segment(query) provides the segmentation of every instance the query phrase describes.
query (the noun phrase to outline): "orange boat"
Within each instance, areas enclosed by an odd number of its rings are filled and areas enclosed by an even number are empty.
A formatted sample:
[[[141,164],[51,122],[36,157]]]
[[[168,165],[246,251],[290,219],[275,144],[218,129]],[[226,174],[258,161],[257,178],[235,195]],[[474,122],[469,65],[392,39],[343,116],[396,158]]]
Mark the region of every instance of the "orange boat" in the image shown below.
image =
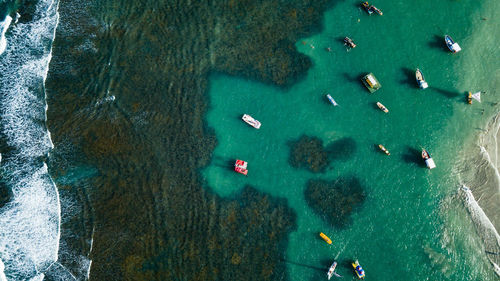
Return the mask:
[[[328,244],[332,244],[332,242],[330,238],[323,233],[321,231],[320,234],[319,234],[321,238],[327,242]]]
[[[235,163],[234,168],[235,171],[244,175],[247,175],[248,172],[247,167],[247,162],[246,162],[242,160],[237,159]]]

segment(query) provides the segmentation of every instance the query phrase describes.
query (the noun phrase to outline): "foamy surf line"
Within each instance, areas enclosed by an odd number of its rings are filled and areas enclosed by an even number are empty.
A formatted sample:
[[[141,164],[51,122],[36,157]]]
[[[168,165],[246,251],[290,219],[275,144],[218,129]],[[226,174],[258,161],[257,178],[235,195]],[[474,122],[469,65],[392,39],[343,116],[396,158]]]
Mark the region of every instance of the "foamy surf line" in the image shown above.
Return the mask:
[[[42,160],[49,152],[52,147],[49,133],[45,126],[46,116],[46,104],[43,84],[46,77],[51,56],[49,44],[53,41],[56,27],[58,22],[57,1],[43,0],[37,2],[32,22],[15,24],[9,27],[10,22],[2,24],[2,35],[8,30],[6,39],[2,36],[2,42],[6,43],[4,51],[0,56],[0,64],[2,75],[0,83],[0,115],[1,119],[0,130],[5,137],[9,152],[2,163],[3,179],[10,192],[9,202],[0,209],[0,259],[4,269],[0,274],[0,277],[9,280],[43,280],[45,273],[57,259],[60,233],[60,208],[57,188],[48,173],[47,165]]]

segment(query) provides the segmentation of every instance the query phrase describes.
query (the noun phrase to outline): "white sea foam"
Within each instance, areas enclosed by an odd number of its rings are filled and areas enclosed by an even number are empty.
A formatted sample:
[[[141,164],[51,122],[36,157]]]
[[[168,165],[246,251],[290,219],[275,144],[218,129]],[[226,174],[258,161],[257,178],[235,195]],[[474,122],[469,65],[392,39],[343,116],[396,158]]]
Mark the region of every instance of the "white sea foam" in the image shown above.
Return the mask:
[[[471,218],[475,225],[478,233],[485,245],[485,252],[491,254],[496,255],[500,255],[500,236],[496,229],[484,211],[479,205],[472,192],[468,187],[462,186],[460,190],[465,202],[465,205],[471,216]],[[500,274],[499,267],[497,263],[497,259],[490,256],[487,256],[492,264],[495,271],[499,276]]]
[[[5,34],[10,25],[12,18],[9,16],[7,16],[4,21],[0,23],[0,54],[1,54],[5,51],[7,44],[7,39],[5,38]]]
[[[5,267],[4,273],[9,280],[43,280],[45,271],[57,260],[60,229],[60,207],[57,189],[48,173],[47,165],[43,161],[52,147],[50,136],[45,126],[46,116],[46,104],[43,84],[46,77],[50,60],[50,48],[58,21],[57,6],[59,2],[50,0],[37,1],[32,21],[27,23],[18,23],[12,26],[9,32],[9,46],[0,58],[0,71],[2,75],[0,83],[0,121],[0,127],[10,151],[2,164],[4,181],[11,192],[10,201],[0,209],[0,257]]]

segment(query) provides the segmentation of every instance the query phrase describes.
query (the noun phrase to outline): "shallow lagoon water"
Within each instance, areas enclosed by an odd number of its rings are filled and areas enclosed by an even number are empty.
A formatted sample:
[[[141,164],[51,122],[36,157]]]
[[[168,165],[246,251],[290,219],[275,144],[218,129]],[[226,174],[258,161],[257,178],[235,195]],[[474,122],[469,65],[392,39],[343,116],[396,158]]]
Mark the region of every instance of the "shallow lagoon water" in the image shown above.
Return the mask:
[[[342,275],[353,276],[348,261],[358,258],[371,280],[388,280],[395,277],[402,280],[496,280],[489,263],[480,249],[481,245],[456,193],[460,183],[454,168],[461,159],[459,151],[466,149],[469,141],[497,110],[494,104],[499,99],[494,87],[499,65],[488,59],[490,52],[499,48],[489,39],[482,41],[483,36],[489,36],[498,20],[492,14],[495,3],[458,2],[420,3],[417,10],[412,3],[381,1],[374,4],[385,12],[383,16],[368,15],[353,1],[339,4],[325,15],[324,32],[297,42],[297,48],[312,58],[314,65],[305,79],[288,89],[281,89],[253,81],[217,74],[212,75],[210,82],[210,108],[207,124],[215,129],[218,142],[211,165],[203,171],[208,186],[221,195],[231,197],[249,183],[262,191],[285,198],[298,215],[298,229],[291,234],[287,254],[288,269],[292,280],[311,280],[322,277],[333,259],[337,258],[342,266],[338,270]],[[340,229],[330,226],[307,205],[304,195],[307,181],[313,179],[333,180],[350,176],[358,177],[366,187],[367,198],[359,210],[354,213],[348,227]],[[291,167],[288,162],[290,151],[289,142],[298,140],[303,135],[319,137],[326,146],[342,138],[354,138],[357,148],[352,157],[343,161],[333,161],[324,174]],[[360,81],[361,76],[372,71],[383,86],[379,91],[369,94]],[[430,151],[438,167],[431,171],[425,168],[419,156],[422,146]],[[232,172],[230,162],[234,159],[248,160],[248,178]],[[462,52],[453,55],[444,44],[444,34],[450,34],[462,47]],[[430,87],[425,90],[418,89],[413,74],[417,67],[422,70]],[[256,131],[239,119],[244,112],[262,122],[262,128]],[[482,103],[466,104],[466,91],[484,91]],[[344,35],[352,38],[358,46],[348,52],[341,42]],[[332,238],[333,246],[326,245],[317,235],[321,230]],[[390,150],[391,156],[381,153],[375,145],[380,143]],[[378,100],[391,111],[386,115],[375,106]],[[340,106],[333,107],[326,98],[328,92]],[[482,75],[488,69],[493,73]]]

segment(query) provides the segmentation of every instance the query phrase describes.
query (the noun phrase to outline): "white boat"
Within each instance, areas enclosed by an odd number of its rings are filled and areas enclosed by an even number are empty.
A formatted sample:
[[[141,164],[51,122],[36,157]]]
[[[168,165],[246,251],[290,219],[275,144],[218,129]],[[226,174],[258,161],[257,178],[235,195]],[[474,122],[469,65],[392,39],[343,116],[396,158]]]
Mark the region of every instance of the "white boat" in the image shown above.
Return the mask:
[[[445,35],[445,42],[447,46],[451,52],[456,53],[462,50],[458,43],[454,42],[452,38],[448,35]]]
[[[244,114],[242,118],[242,120],[246,122],[248,124],[257,129],[259,129],[261,127],[261,123],[260,122],[249,115],[248,114]]]
[[[337,267],[337,263],[335,260],[332,265],[330,267],[327,273],[328,279],[329,281],[334,274],[337,277],[343,277],[335,272],[336,265]]]
[[[430,169],[432,169],[436,167],[436,166],[429,152],[424,149],[422,149],[422,158],[424,159],[426,166]]]
[[[335,106],[336,106],[338,105],[335,100],[334,100],[330,94],[328,94],[326,95],[328,99],[330,102],[331,103]]]
[[[376,104],[383,112],[388,113],[389,111],[384,105],[379,102],[376,103]]]
[[[417,67],[416,72],[416,79],[418,84],[421,89],[426,89],[428,87],[428,83],[425,80],[422,72]]]

